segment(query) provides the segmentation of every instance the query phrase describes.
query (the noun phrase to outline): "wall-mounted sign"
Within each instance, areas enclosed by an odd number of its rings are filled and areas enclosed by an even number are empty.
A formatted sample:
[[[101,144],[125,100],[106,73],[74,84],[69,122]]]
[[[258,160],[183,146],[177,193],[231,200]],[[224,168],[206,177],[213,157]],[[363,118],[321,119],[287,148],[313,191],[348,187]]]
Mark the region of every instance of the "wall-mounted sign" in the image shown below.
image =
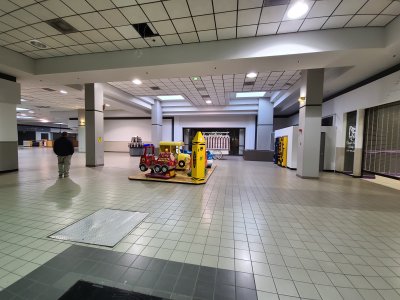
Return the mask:
[[[353,111],[348,113],[347,114],[347,124],[345,129],[346,131],[345,149],[344,162],[344,172],[352,174],[353,173],[354,157],[355,146],[356,132],[356,127],[357,111]]]

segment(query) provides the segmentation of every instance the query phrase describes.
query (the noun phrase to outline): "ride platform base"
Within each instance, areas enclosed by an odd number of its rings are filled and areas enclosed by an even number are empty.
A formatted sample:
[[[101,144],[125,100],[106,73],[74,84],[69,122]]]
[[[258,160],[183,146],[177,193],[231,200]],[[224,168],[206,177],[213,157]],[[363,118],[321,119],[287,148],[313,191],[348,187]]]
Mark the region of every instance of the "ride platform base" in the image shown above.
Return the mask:
[[[159,177],[150,177],[146,176],[151,174],[150,173],[146,173],[138,172],[137,173],[133,175],[128,177],[129,180],[149,181],[153,181],[171,183],[192,184],[196,185],[203,184],[207,183],[208,180],[216,168],[216,165],[214,165],[210,168],[207,168],[207,173],[205,179],[205,180],[198,181],[192,180],[192,178],[185,173],[188,171],[175,171],[175,176],[167,179]]]
[[[147,177],[145,178],[156,178],[165,180],[166,179],[170,179],[174,177],[175,177],[176,173],[175,170],[170,170],[164,174],[158,173],[149,173],[143,174]]]

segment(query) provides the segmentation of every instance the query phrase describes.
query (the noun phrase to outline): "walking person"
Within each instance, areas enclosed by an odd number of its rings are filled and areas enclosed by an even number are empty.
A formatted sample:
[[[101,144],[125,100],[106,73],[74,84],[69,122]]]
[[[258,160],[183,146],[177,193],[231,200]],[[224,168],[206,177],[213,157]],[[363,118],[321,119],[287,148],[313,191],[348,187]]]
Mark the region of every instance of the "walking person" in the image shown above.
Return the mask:
[[[64,178],[70,177],[69,176],[69,171],[71,162],[71,158],[74,152],[74,148],[72,143],[67,137],[67,132],[62,132],[61,137],[57,139],[54,143],[53,148],[54,153],[57,155],[58,159],[58,164],[59,178],[65,177]]]

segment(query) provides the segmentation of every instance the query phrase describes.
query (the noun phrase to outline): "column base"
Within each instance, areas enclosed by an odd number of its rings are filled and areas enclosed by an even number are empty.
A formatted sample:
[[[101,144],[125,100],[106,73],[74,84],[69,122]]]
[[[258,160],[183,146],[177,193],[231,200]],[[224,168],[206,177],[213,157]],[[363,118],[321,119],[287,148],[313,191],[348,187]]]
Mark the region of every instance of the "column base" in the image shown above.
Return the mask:
[[[87,163],[86,167],[97,167],[104,166],[104,164],[88,165]]]
[[[319,179],[319,177],[305,176],[301,176],[303,175],[296,174],[297,177],[304,179]]]
[[[15,172],[19,171],[19,169],[13,169],[9,170],[0,170],[0,174],[4,173],[8,173]]]

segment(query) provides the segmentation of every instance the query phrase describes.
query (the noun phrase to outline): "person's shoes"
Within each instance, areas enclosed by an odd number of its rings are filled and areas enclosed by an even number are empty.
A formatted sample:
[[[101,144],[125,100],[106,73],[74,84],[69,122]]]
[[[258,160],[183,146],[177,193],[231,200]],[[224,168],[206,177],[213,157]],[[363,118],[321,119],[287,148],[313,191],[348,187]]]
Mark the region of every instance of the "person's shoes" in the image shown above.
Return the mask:
[[[69,174],[64,174],[64,178],[68,178],[69,176]]]
[[[63,175],[61,174],[57,177],[59,178],[63,178]]]

